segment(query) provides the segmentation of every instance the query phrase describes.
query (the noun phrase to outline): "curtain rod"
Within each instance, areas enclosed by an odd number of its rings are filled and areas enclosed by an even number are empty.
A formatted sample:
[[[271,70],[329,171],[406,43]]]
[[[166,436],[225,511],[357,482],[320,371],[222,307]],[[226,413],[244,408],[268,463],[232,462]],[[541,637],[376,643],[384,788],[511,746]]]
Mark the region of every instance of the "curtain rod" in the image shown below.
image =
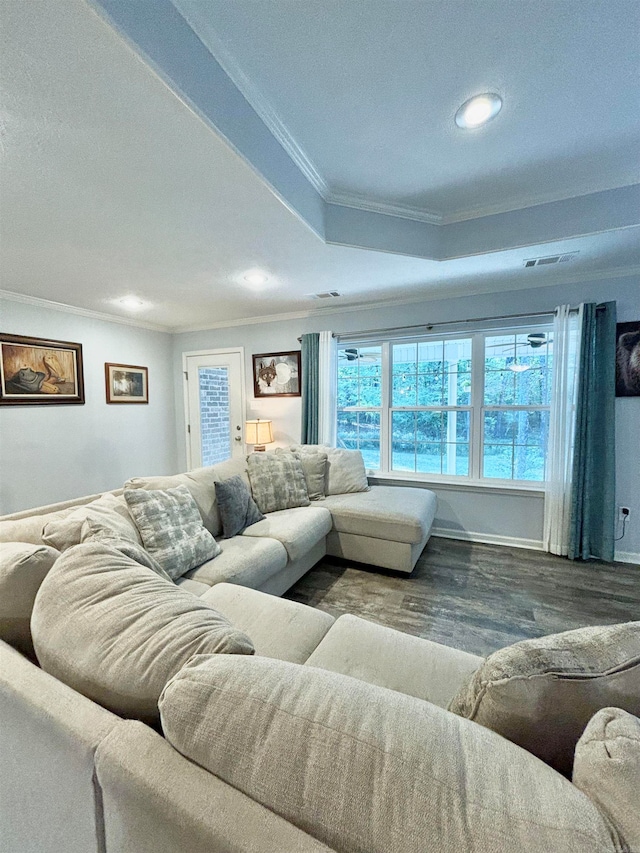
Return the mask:
[[[414,329],[422,329],[429,330],[435,327],[450,325],[458,325],[466,323],[478,323],[482,322],[541,317],[546,316],[551,317],[555,315],[555,310],[548,311],[534,312],[476,318],[472,318],[460,320],[443,321],[434,323],[419,324],[415,326],[407,326],[389,327],[381,329],[372,329],[337,335],[332,332],[332,337],[340,337],[350,338],[372,335],[378,333],[388,333],[398,331],[404,331]],[[596,309],[598,311],[604,310],[604,305],[598,305]],[[578,307],[572,307],[569,311],[574,312],[579,311]],[[297,337],[298,342],[301,342],[301,337]]]

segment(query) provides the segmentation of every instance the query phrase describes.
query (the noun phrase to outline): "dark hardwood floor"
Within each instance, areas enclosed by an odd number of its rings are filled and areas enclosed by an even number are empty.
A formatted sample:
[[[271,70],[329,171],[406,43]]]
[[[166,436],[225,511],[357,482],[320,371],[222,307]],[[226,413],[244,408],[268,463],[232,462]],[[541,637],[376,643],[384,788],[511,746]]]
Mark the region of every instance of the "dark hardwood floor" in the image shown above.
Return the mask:
[[[327,557],[289,590],[285,597],[325,610],[335,616],[351,613],[396,629],[484,656],[516,641],[584,626],[640,620],[640,566],[626,564],[580,563],[540,552],[432,537],[410,576]]]

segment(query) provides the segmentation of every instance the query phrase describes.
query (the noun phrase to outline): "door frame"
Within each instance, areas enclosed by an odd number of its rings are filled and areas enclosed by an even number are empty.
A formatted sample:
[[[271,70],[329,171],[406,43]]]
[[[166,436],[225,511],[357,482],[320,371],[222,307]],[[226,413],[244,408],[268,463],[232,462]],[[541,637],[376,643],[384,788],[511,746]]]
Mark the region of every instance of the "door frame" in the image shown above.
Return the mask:
[[[243,415],[243,448],[246,452],[244,440],[244,421],[247,413],[246,402],[246,365],[244,347],[238,346],[183,352],[182,356],[183,415],[183,427],[186,450],[187,470],[192,470],[191,447],[189,428],[189,397],[187,361],[187,357],[212,356],[234,354],[240,355],[242,366],[240,382],[241,408]]]

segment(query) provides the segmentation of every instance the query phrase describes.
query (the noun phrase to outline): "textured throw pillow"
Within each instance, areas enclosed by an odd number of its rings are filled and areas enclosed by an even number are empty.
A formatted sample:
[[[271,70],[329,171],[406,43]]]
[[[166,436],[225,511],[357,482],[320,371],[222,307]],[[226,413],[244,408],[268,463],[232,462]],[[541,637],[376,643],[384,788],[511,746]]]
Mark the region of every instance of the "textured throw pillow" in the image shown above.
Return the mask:
[[[158,490],[164,491],[182,485],[186,486],[189,490],[196,503],[206,529],[214,536],[218,535],[221,531],[220,520],[215,501],[215,466],[211,466],[173,475],[130,478],[124,485],[125,490],[133,489]]]
[[[57,550],[45,545],[37,545],[18,542],[0,544],[0,638],[33,659],[34,654],[30,628],[30,622],[33,605],[39,587],[60,554]]]
[[[121,716],[136,718],[154,725],[158,716],[157,701],[167,681],[195,654],[253,654],[253,646],[247,636],[233,627],[226,618],[197,597],[155,574],[115,549],[99,543],[86,542],[66,551],[56,562],[41,585],[34,605],[31,627],[38,661],[44,670],[89,698]]]
[[[640,719],[617,708],[607,708],[598,712],[589,722],[576,747],[572,782],[587,795],[607,818],[621,837],[620,850],[640,851]]]
[[[359,450],[350,450],[339,448],[324,447],[319,445],[293,445],[290,450],[301,453],[305,457],[308,453],[327,452],[327,462],[325,484],[325,492],[327,496],[332,495],[370,491],[362,454]]]
[[[150,569],[165,579],[173,582],[171,578],[156,560],[136,542],[120,538],[115,530],[104,525],[100,519],[96,519],[90,515],[84,522],[81,533],[81,542],[98,542],[109,546],[117,550],[137,563]]]
[[[185,485],[166,490],[126,490],[124,496],[140,533],[145,549],[153,556],[172,579],[177,579],[188,571],[217,556],[221,549],[211,534],[205,529],[195,501]]]
[[[99,517],[116,532],[119,538],[128,539],[142,545],[142,540],[129,511],[124,497],[107,493],[99,499],[73,509],[68,515],[53,519],[44,526],[42,539],[45,543],[61,551],[80,543],[82,526],[89,514],[95,518]]]
[[[500,737],[427,702],[336,673],[263,657],[229,659],[197,656],[191,659],[164,689],[159,705],[164,736],[181,754],[328,845],[329,849],[352,853],[424,853],[431,850],[446,853],[615,853],[606,822],[590,800],[553,770]]]
[[[296,507],[309,506],[310,502],[301,462],[294,454],[280,454],[259,452],[250,454],[247,458],[248,470],[253,498],[262,514]]]
[[[216,483],[215,487],[218,507],[221,519],[223,534],[223,538],[230,538],[240,533],[247,527],[263,519],[264,515],[260,511],[252,497],[248,485],[241,476],[237,475]]]
[[[589,719],[600,709],[611,706],[620,707],[640,717],[640,621],[616,625],[583,628],[541,638],[520,642],[491,654],[450,703],[449,710],[492,729],[531,752],[567,776],[571,774],[575,746]]]
[[[326,495],[325,490],[325,484],[327,461],[328,457],[326,452],[317,451],[315,452],[311,451],[303,453],[293,450],[278,448],[275,454],[292,454],[300,461],[307,489],[308,496],[310,501],[315,501],[324,499]]]

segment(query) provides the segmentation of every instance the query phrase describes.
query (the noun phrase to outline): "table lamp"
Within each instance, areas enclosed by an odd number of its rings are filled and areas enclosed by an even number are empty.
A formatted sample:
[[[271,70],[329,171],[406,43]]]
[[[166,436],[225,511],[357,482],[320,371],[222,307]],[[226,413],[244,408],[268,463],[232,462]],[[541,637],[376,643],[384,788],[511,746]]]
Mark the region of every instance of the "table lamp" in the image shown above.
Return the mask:
[[[257,419],[255,420],[247,420],[245,424],[245,443],[254,445],[254,451],[265,451],[265,444],[274,442],[271,420],[263,420]]]

